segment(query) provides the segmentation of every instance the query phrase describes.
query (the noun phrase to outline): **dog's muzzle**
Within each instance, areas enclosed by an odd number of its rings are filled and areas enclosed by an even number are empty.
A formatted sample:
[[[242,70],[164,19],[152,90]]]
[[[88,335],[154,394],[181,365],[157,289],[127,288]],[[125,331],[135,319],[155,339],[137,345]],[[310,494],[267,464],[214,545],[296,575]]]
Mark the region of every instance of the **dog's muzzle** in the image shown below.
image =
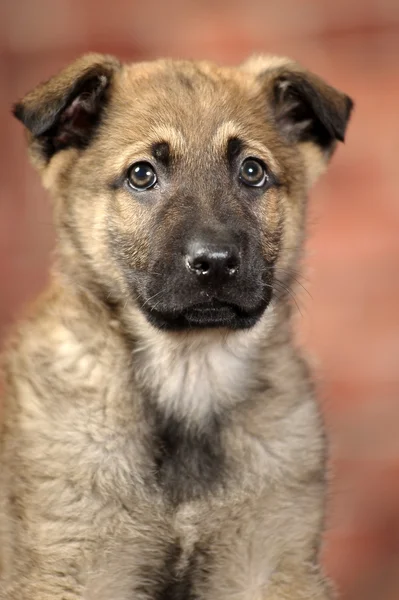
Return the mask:
[[[186,243],[175,245],[173,253],[166,253],[155,261],[151,270],[158,275],[149,276],[146,283],[139,287],[139,300],[143,311],[151,323],[160,328],[177,330],[187,328],[210,328],[221,327],[233,329],[253,327],[271,300],[271,269],[266,269],[260,252],[249,251],[237,236],[230,235],[223,230],[222,234],[213,232],[200,235],[192,235]]]

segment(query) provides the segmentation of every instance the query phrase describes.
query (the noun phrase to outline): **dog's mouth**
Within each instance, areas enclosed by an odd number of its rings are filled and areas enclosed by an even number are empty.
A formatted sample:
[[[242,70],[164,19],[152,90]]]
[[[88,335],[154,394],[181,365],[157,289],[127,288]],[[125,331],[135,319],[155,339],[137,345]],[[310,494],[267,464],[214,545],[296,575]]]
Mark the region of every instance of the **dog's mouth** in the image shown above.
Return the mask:
[[[246,274],[242,271],[240,276],[235,276],[230,279],[216,278],[207,281],[197,277],[193,280],[183,272],[184,277],[169,278],[159,274],[155,277],[135,273],[132,288],[137,305],[150,323],[159,329],[176,330],[186,330],[209,328],[222,328],[232,330],[247,329],[255,325],[271,301],[273,292],[273,274],[271,269],[261,269],[261,264],[255,273]]]
[[[204,326],[211,326],[214,322],[218,327],[224,323],[227,324],[234,318],[243,316],[243,311],[236,305],[214,299],[208,302],[196,304],[184,310],[182,314],[188,322],[198,326],[206,325]]]
[[[218,328],[243,329],[253,327],[265,310],[271,299],[271,293],[257,306],[248,310],[236,304],[215,299],[200,303],[191,305],[180,310],[160,311],[145,304],[142,305],[142,309],[149,321],[154,325],[162,329],[177,330],[197,328]]]

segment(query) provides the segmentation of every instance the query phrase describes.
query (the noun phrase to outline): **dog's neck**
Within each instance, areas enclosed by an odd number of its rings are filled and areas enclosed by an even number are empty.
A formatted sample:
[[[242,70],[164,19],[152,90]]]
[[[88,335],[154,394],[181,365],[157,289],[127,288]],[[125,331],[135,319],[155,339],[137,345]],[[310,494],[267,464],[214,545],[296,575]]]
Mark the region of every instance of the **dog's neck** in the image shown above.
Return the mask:
[[[157,330],[147,324],[142,322],[134,351],[135,375],[138,383],[158,406],[166,416],[173,416],[199,425],[207,420],[210,415],[214,415],[245,399],[249,393],[254,380],[253,374],[258,366],[268,333],[276,324],[276,308],[271,304],[261,319],[252,329],[239,331],[213,330],[174,333]]]
[[[150,325],[139,308],[121,310],[117,307],[113,310],[91,295],[77,293],[73,297],[78,301],[92,304],[93,327],[96,328],[96,320],[107,322],[120,338],[126,340],[126,352],[130,355],[129,364],[136,389],[141,391],[144,399],[157,406],[165,418],[174,418],[199,427],[206,424],[209,418],[215,417],[250,396],[256,381],[254,374],[263,372],[267,377],[267,355],[274,354],[277,347],[290,344],[290,306],[280,298],[278,302],[272,301],[256,325],[249,329],[234,331],[215,329],[172,332],[158,329]],[[72,304],[63,302],[64,307]],[[63,289],[71,291],[69,286]]]

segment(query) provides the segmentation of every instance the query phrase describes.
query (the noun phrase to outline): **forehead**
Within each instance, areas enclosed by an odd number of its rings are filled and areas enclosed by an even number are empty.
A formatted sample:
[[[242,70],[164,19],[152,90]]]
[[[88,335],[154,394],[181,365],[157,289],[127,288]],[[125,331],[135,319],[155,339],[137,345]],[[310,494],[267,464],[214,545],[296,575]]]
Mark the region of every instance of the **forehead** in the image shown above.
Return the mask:
[[[219,152],[225,153],[230,139],[238,139],[268,160],[274,132],[267,120],[267,104],[264,91],[254,75],[236,68],[220,67],[205,62],[163,61],[135,64],[124,67],[115,80],[109,109],[111,130],[107,132],[118,145],[122,163],[123,157],[122,145],[128,155],[144,153],[154,144],[166,141],[175,155],[187,156],[206,149],[210,155]]]
[[[228,117],[239,114],[242,110],[242,104],[250,102],[256,91],[256,84],[253,77],[233,68],[221,68],[210,63],[200,62],[168,61],[163,60],[126,66],[120,74],[117,81],[118,95],[123,103],[149,123],[167,120],[183,128],[191,128],[198,125],[197,118],[206,116],[208,124],[213,125],[223,116]]]

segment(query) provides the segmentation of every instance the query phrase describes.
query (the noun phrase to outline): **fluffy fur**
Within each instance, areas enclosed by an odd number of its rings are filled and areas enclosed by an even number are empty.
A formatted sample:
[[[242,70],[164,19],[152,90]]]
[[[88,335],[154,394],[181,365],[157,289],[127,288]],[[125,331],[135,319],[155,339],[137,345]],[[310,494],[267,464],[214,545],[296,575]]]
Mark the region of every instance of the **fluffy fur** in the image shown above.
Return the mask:
[[[0,458],[0,599],[9,600],[328,600],[334,596],[318,564],[325,494],[325,438],[306,365],[293,343],[290,322],[290,288],[303,241],[307,191],[328,163],[337,141],[343,139],[352,104],[349,98],[286,58],[257,57],[236,68],[172,60],[123,66],[113,57],[88,54],[26,96],[15,108],[15,114],[27,127],[30,155],[53,199],[58,241],[51,286],[14,333],[4,357],[6,392]],[[234,239],[240,262],[238,274],[211,288],[194,280],[179,257],[194,234],[217,244]],[[258,190],[236,182],[240,163],[246,157],[258,157],[268,169],[268,185]],[[156,166],[159,183],[144,193],[127,185],[130,166],[141,160]],[[206,308],[196,309],[200,298]]]

